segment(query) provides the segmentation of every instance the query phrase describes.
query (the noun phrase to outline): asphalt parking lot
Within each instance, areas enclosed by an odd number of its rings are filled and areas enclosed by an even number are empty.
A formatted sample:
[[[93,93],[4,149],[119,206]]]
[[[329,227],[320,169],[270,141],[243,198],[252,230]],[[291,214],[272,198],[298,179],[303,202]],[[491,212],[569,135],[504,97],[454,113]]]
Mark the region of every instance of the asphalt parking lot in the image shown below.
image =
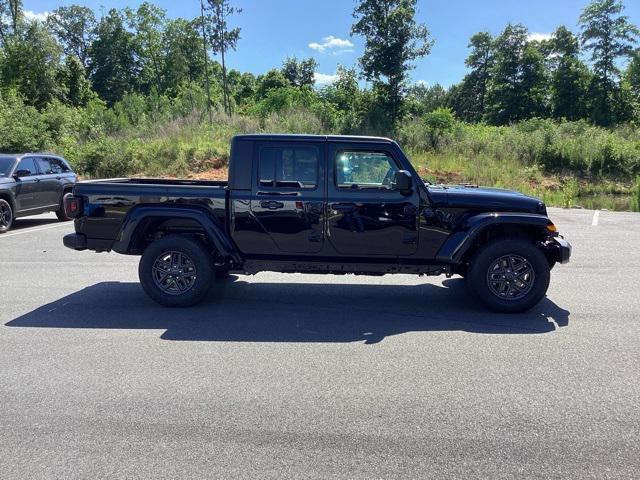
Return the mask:
[[[56,223],[54,215],[18,220],[13,231],[0,237],[0,477],[4,479],[67,478],[514,478],[639,478],[640,466],[640,214],[551,209],[550,215],[574,248],[572,263],[554,268],[548,298],[526,315],[491,314],[467,297],[462,280],[405,276],[376,277],[262,274],[219,282],[204,305],[184,310],[163,309],[150,301],[137,283],[137,258],[66,250],[60,239],[73,225]]]

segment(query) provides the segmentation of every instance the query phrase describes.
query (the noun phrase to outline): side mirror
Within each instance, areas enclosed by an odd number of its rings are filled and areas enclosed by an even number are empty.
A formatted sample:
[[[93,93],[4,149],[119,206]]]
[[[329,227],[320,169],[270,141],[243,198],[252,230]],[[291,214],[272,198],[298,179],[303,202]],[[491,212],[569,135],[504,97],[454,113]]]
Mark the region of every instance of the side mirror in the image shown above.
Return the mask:
[[[21,177],[26,177],[31,175],[31,171],[26,169],[16,170],[13,176],[16,180],[17,179]]]
[[[412,178],[410,172],[404,170],[400,170],[395,173],[394,179],[392,183],[392,187],[404,194],[408,194],[411,193],[413,185]]]

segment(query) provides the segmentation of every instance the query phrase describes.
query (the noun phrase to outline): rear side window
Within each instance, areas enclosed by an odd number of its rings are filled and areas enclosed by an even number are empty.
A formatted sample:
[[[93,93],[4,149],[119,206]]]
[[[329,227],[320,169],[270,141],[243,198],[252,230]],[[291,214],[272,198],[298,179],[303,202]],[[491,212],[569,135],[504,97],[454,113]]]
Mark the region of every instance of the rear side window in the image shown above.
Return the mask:
[[[310,189],[317,187],[318,177],[319,151],[318,147],[285,147],[264,147],[260,149],[259,158],[259,185],[263,187],[284,187]]]
[[[55,158],[48,158],[49,163],[50,161],[52,171],[57,174],[62,173],[69,173],[70,171],[69,167],[62,160]]]
[[[38,175],[38,171],[34,159],[30,157],[21,159],[16,169],[16,172],[19,172],[21,176],[31,176]]]
[[[55,173],[52,168],[51,162],[48,158],[38,157],[36,160],[40,171],[43,175]]]

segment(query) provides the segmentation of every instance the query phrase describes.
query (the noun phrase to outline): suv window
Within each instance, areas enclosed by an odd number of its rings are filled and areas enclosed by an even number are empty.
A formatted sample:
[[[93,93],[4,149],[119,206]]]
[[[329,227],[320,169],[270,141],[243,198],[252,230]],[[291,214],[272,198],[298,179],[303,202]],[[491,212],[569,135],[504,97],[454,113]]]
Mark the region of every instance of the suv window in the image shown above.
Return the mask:
[[[47,159],[51,165],[52,173],[56,174],[65,173],[69,173],[70,171],[69,167],[66,164],[66,163],[61,160],[57,158],[51,158],[51,157]]]
[[[388,154],[383,152],[365,151],[340,151],[336,153],[335,164],[335,183],[338,188],[385,188],[389,189],[396,173],[399,169],[392,157]]]
[[[319,151],[318,147],[265,147],[260,149],[259,160],[259,185],[265,187],[287,187],[312,189],[317,186]]]
[[[21,159],[15,171],[17,172],[21,170],[24,171],[29,171],[29,175],[21,175],[24,176],[34,176],[39,174],[34,159],[30,157]]]
[[[48,158],[38,157],[37,156],[36,160],[38,167],[42,175],[52,174],[55,173],[52,168],[51,162]]]

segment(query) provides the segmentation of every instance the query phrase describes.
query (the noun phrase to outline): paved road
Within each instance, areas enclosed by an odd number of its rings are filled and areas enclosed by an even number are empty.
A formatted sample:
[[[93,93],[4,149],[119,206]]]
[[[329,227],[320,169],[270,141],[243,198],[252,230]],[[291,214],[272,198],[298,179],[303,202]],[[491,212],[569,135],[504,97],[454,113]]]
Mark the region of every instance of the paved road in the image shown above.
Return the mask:
[[[573,263],[554,270],[548,298],[528,314],[515,316],[487,313],[468,299],[461,281],[394,276],[380,278],[263,274],[221,283],[204,305],[188,310],[164,310],[148,300],[137,283],[136,258],[65,250],[60,237],[71,228],[50,217],[19,221],[16,229],[0,238],[0,475],[3,479],[72,478],[312,478],[639,478],[640,467],[640,214],[602,212],[593,226],[594,211],[552,211],[552,216],[574,247]]]

